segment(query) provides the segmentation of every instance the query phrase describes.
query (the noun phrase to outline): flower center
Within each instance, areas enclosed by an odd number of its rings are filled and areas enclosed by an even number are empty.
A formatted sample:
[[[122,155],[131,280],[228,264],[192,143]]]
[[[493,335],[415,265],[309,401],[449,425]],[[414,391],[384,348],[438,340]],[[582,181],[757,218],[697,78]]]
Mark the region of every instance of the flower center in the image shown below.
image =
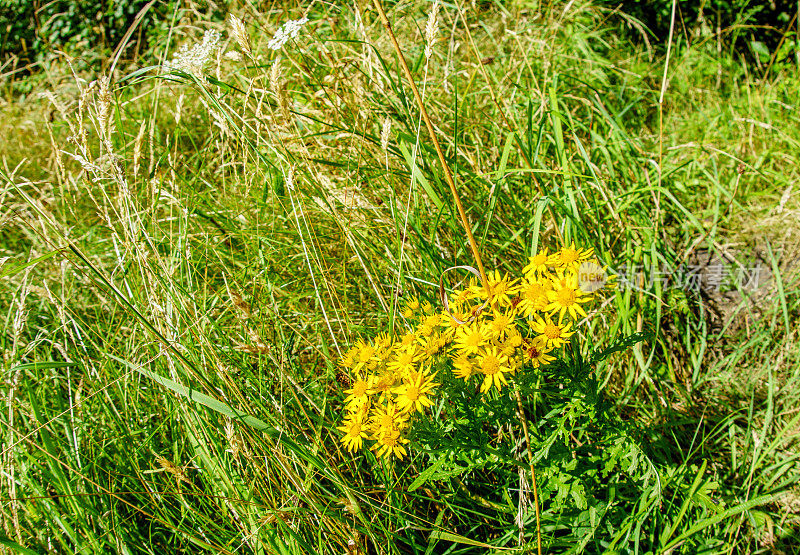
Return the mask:
[[[393,447],[397,445],[399,435],[398,437],[394,434],[385,434],[382,440],[383,444],[384,444],[390,447]]]
[[[469,347],[477,347],[481,344],[483,337],[479,331],[475,331],[468,336],[465,343]]]
[[[380,427],[389,427],[393,426],[393,419],[391,415],[387,414],[386,414],[381,417],[381,422]]]
[[[577,250],[573,249],[566,249],[562,252],[561,259],[564,264],[568,264],[573,262],[577,260],[579,256]]]
[[[485,374],[490,375],[494,375],[499,371],[500,365],[500,361],[497,356],[493,355],[489,355],[485,357],[483,363],[482,368]]]
[[[409,352],[401,352],[398,356],[397,361],[400,366],[406,366],[412,363],[413,355]]]
[[[353,394],[356,398],[364,395],[367,389],[367,384],[364,380],[359,380],[354,384],[353,389]]]
[[[561,337],[561,328],[553,324],[547,324],[544,329],[544,335],[551,339],[556,339]]]
[[[574,289],[567,287],[561,289],[558,293],[558,299],[561,305],[568,306],[574,304],[576,296]]]
[[[374,352],[374,348],[370,346],[366,346],[360,350],[359,355],[361,362],[366,362],[373,356]]]
[[[510,318],[505,315],[497,315],[493,322],[493,327],[496,332],[500,332],[506,329],[510,322]]]
[[[534,302],[540,298],[544,292],[544,287],[540,284],[536,283],[529,286],[526,290],[525,295],[528,300]]]
[[[540,253],[533,257],[533,258],[531,262],[534,266],[540,266],[546,263],[547,257],[542,253]]]
[[[406,397],[410,400],[412,401],[416,401],[418,399],[419,395],[419,388],[416,386],[412,386],[407,389],[406,393]]]

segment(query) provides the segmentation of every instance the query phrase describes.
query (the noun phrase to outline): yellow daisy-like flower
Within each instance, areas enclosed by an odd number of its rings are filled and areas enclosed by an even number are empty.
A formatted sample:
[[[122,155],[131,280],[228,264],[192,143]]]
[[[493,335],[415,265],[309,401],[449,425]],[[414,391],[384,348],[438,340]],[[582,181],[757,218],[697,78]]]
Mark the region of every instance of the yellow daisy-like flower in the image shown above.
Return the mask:
[[[363,439],[367,438],[366,428],[363,417],[356,414],[348,416],[343,425],[336,428],[345,434],[341,439],[341,441],[350,453],[362,447],[363,443]]]
[[[356,357],[358,353],[358,348],[352,347],[342,356],[339,362],[340,366],[346,369],[350,369],[354,366],[356,361]]]
[[[582,262],[590,259],[594,253],[593,248],[585,249],[576,248],[574,241],[569,245],[564,247],[549,257],[548,263],[560,269],[576,271]]]
[[[373,410],[371,414],[371,419],[369,424],[369,428],[375,436],[384,431],[392,429],[403,430],[408,424],[409,415],[399,411],[396,403],[390,401],[385,405],[377,405]]]
[[[357,370],[365,367],[371,369],[376,366],[377,362],[374,358],[376,352],[374,346],[361,339],[359,339],[356,344],[357,351],[355,357],[355,362],[354,366]]]
[[[347,403],[354,407],[361,406],[369,400],[369,383],[367,377],[357,376],[356,377],[351,388],[344,391],[347,395],[344,402]]]
[[[499,343],[499,346],[501,354],[511,357],[515,354],[518,348],[522,345],[523,341],[522,335],[515,328],[503,342]]]
[[[468,355],[462,354],[453,359],[453,365],[454,367],[453,374],[457,377],[466,381],[476,372],[473,364]]]
[[[446,347],[449,342],[447,334],[436,332],[425,340],[422,347],[422,351],[427,358],[431,358],[442,352]]]
[[[563,278],[555,281],[554,288],[547,292],[547,297],[550,302],[545,308],[545,310],[558,312],[559,320],[563,319],[564,314],[568,312],[573,319],[577,319],[577,315],[579,314],[585,317],[586,313],[581,304],[590,301],[591,297],[587,295],[580,289],[578,284],[577,275],[569,274]]]
[[[480,389],[482,393],[487,393],[494,385],[499,391],[501,388],[501,384],[508,384],[504,374],[512,371],[508,363],[508,357],[500,353],[497,347],[491,347],[482,353],[478,358],[478,369],[485,377]]]
[[[381,374],[372,378],[368,392],[370,395],[377,394],[384,398],[388,395],[392,387],[399,381],[399,376],[394,372],[390,371],[386,371]]]
[[[401,339],[399,346],[403,347],[407,347],[414,344],[417,340],[416,334],[409,332],[404,335]]]
[[[537,338],[526,346],[524,357],[527,362],[534,368],[538,368],[543,365],[547,364],[556,358],[548,354],[553,348],[548,348],[545,340]]]
[[[421,357],[421,355],[416,344],[413,344],[405,347],[401,347],[396,350],[394,358],[388,362],[387,367],[389,370],[399,375],[402,375],[414,369],[414,365]]]
[[[417,297],[411,297],[405,304],[403,312],[403,316],[407,318],[407,319],[411,319],[415,317],[420,309],[420,303]]]
[[[543,318],[537,317],[530,326],[538,334],[537,339],[541,339],[545,341],[546,346],[556,348],[564,344],[568,338],[572,336],[575,332],[571,330],[571,322],[561,323],[562,322],[554,323],[550,317]]]
[[[511,308],[504,312],[496,310],[493,311],[493,319],[489,321],[487,325],[495,338],[502,338],[513,333],[516,329],[514,323],[516,315],[515,308]]]
[[[401,412],[423,412],[425,407],[431,406],[433,404],[429,396],[438,383],[433,382],[433,377],[420,372],[415,378],[394,389],[393,392],[397,395],[396,400],[397,406]]]
[[[538,280],[527,280],[522,284],[521,291],[521,300],[516,307],[527,317],[540,311],[544,311],[546,306],[549,304],[548,293],[552,286],[551,280],[547,279],[542,279]]]
[[[399,429],[391,429],[382,432],[375,436],[377,443],[370,448],[376,451],[376,455],[383,458],[390,459],[392,455],[396,456],[400,461],[407,454],[406,449],[402,446],[410,441],[406,438],[402,437]]]
[[[528,279],[532,281],[547,271],[549,257],[547,248],[545,248],[533,256],[529,258],[529,263],[523,268],[523,272]]]
[[[449,303],[451,310],[456,307],[465,303],[470,299],[470,294],[468,288],[454,290],[449,297]]]
[[[478,352],[480,348],[489,341],[490,331],[483,325],[475,322],[473,323],[464,325],[459,327],[456,331],[456,345],[458,349],[467,354],[474,354]]]
[[[352,401],[345,404],[345,410],[349,417],[347,418],[356,417],[364,421],[366,421],[367,414],[368,415],[372,405],[370,398],[367,398],[366,402],[355,403]]]
[[[501,279],[499,271],[495,270],[493,276],[492,273],[487,274],[490,302],[492,305],[507,306],[511,304],[511,295],[514,295],[518,290],[517,279],[510,280],[507,272]]]
[[[432,314],[428,316],[424,319],[423,325],[430,326],[428,327],[435,328],[442,324],[442,316],[437,313],[436,314]]]

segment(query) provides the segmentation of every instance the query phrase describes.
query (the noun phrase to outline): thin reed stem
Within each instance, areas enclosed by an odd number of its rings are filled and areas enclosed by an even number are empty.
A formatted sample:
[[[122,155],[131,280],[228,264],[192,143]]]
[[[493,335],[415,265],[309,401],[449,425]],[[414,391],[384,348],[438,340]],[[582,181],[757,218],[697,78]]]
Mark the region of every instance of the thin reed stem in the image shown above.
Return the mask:
[[[405,76],[409,83],[431,139],[435,148],[458,211],[462,223],[465,229],[473,256],[481,276],[483,285],[488,288],[488,282],[480,254],[464,209],[457,191],[452,173],[446,161],[432,123],[399,44],[386,15],[379,0],[372,0],[384,26],[388,33],[395,49]]]
[[[529,433],[527,419],[525,416],[521,396],[518,388],[515,388],[514,391],[520,420],[522,424],[525,440],[527,447],[529,463],[532,480],[531,484],[534,495],[534,500],[536,520],[537,550],[538,555],[542,555],[541,528],[541,521],[540,508],[537,482],[534,467],[532,449]]]

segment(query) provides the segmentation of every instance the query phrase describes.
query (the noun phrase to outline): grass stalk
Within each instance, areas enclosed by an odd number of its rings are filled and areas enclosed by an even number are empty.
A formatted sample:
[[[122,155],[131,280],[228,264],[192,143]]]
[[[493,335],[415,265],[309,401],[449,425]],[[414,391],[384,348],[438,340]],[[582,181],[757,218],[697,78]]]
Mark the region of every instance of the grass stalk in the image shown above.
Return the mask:
[[[466,232],[470,247],[481,277],[483,285],[488,288],[488,282],[480,253],[456,187],[453,175],[446,161],[431,120],[407,63],[405,57],[394,33],[391,25],[379,0],[373,0],[374,5],[384,26],[390,37],[405,76],[408,81],[427,128],[429,135],[434,146],[450,189],[462,223]]]

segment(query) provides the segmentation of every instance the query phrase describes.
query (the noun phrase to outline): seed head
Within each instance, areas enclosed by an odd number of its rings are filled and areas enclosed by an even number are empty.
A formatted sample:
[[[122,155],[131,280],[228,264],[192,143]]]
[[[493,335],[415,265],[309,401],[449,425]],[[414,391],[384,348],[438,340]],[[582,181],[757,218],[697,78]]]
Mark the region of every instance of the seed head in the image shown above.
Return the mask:
[[[425,39],[426,43],[425,52],[426,59],[430,58],[432,54],[432,48],[438,33],[438,28],[437,17],[440,6],[438,0],[435,0],[431,8],[425,30]]]
[[[240,48],[246,55],[251,56],[251,49],[249,37],[244,24],[240,18],[233,14],[230,14],[229,21],[233,35]]]

